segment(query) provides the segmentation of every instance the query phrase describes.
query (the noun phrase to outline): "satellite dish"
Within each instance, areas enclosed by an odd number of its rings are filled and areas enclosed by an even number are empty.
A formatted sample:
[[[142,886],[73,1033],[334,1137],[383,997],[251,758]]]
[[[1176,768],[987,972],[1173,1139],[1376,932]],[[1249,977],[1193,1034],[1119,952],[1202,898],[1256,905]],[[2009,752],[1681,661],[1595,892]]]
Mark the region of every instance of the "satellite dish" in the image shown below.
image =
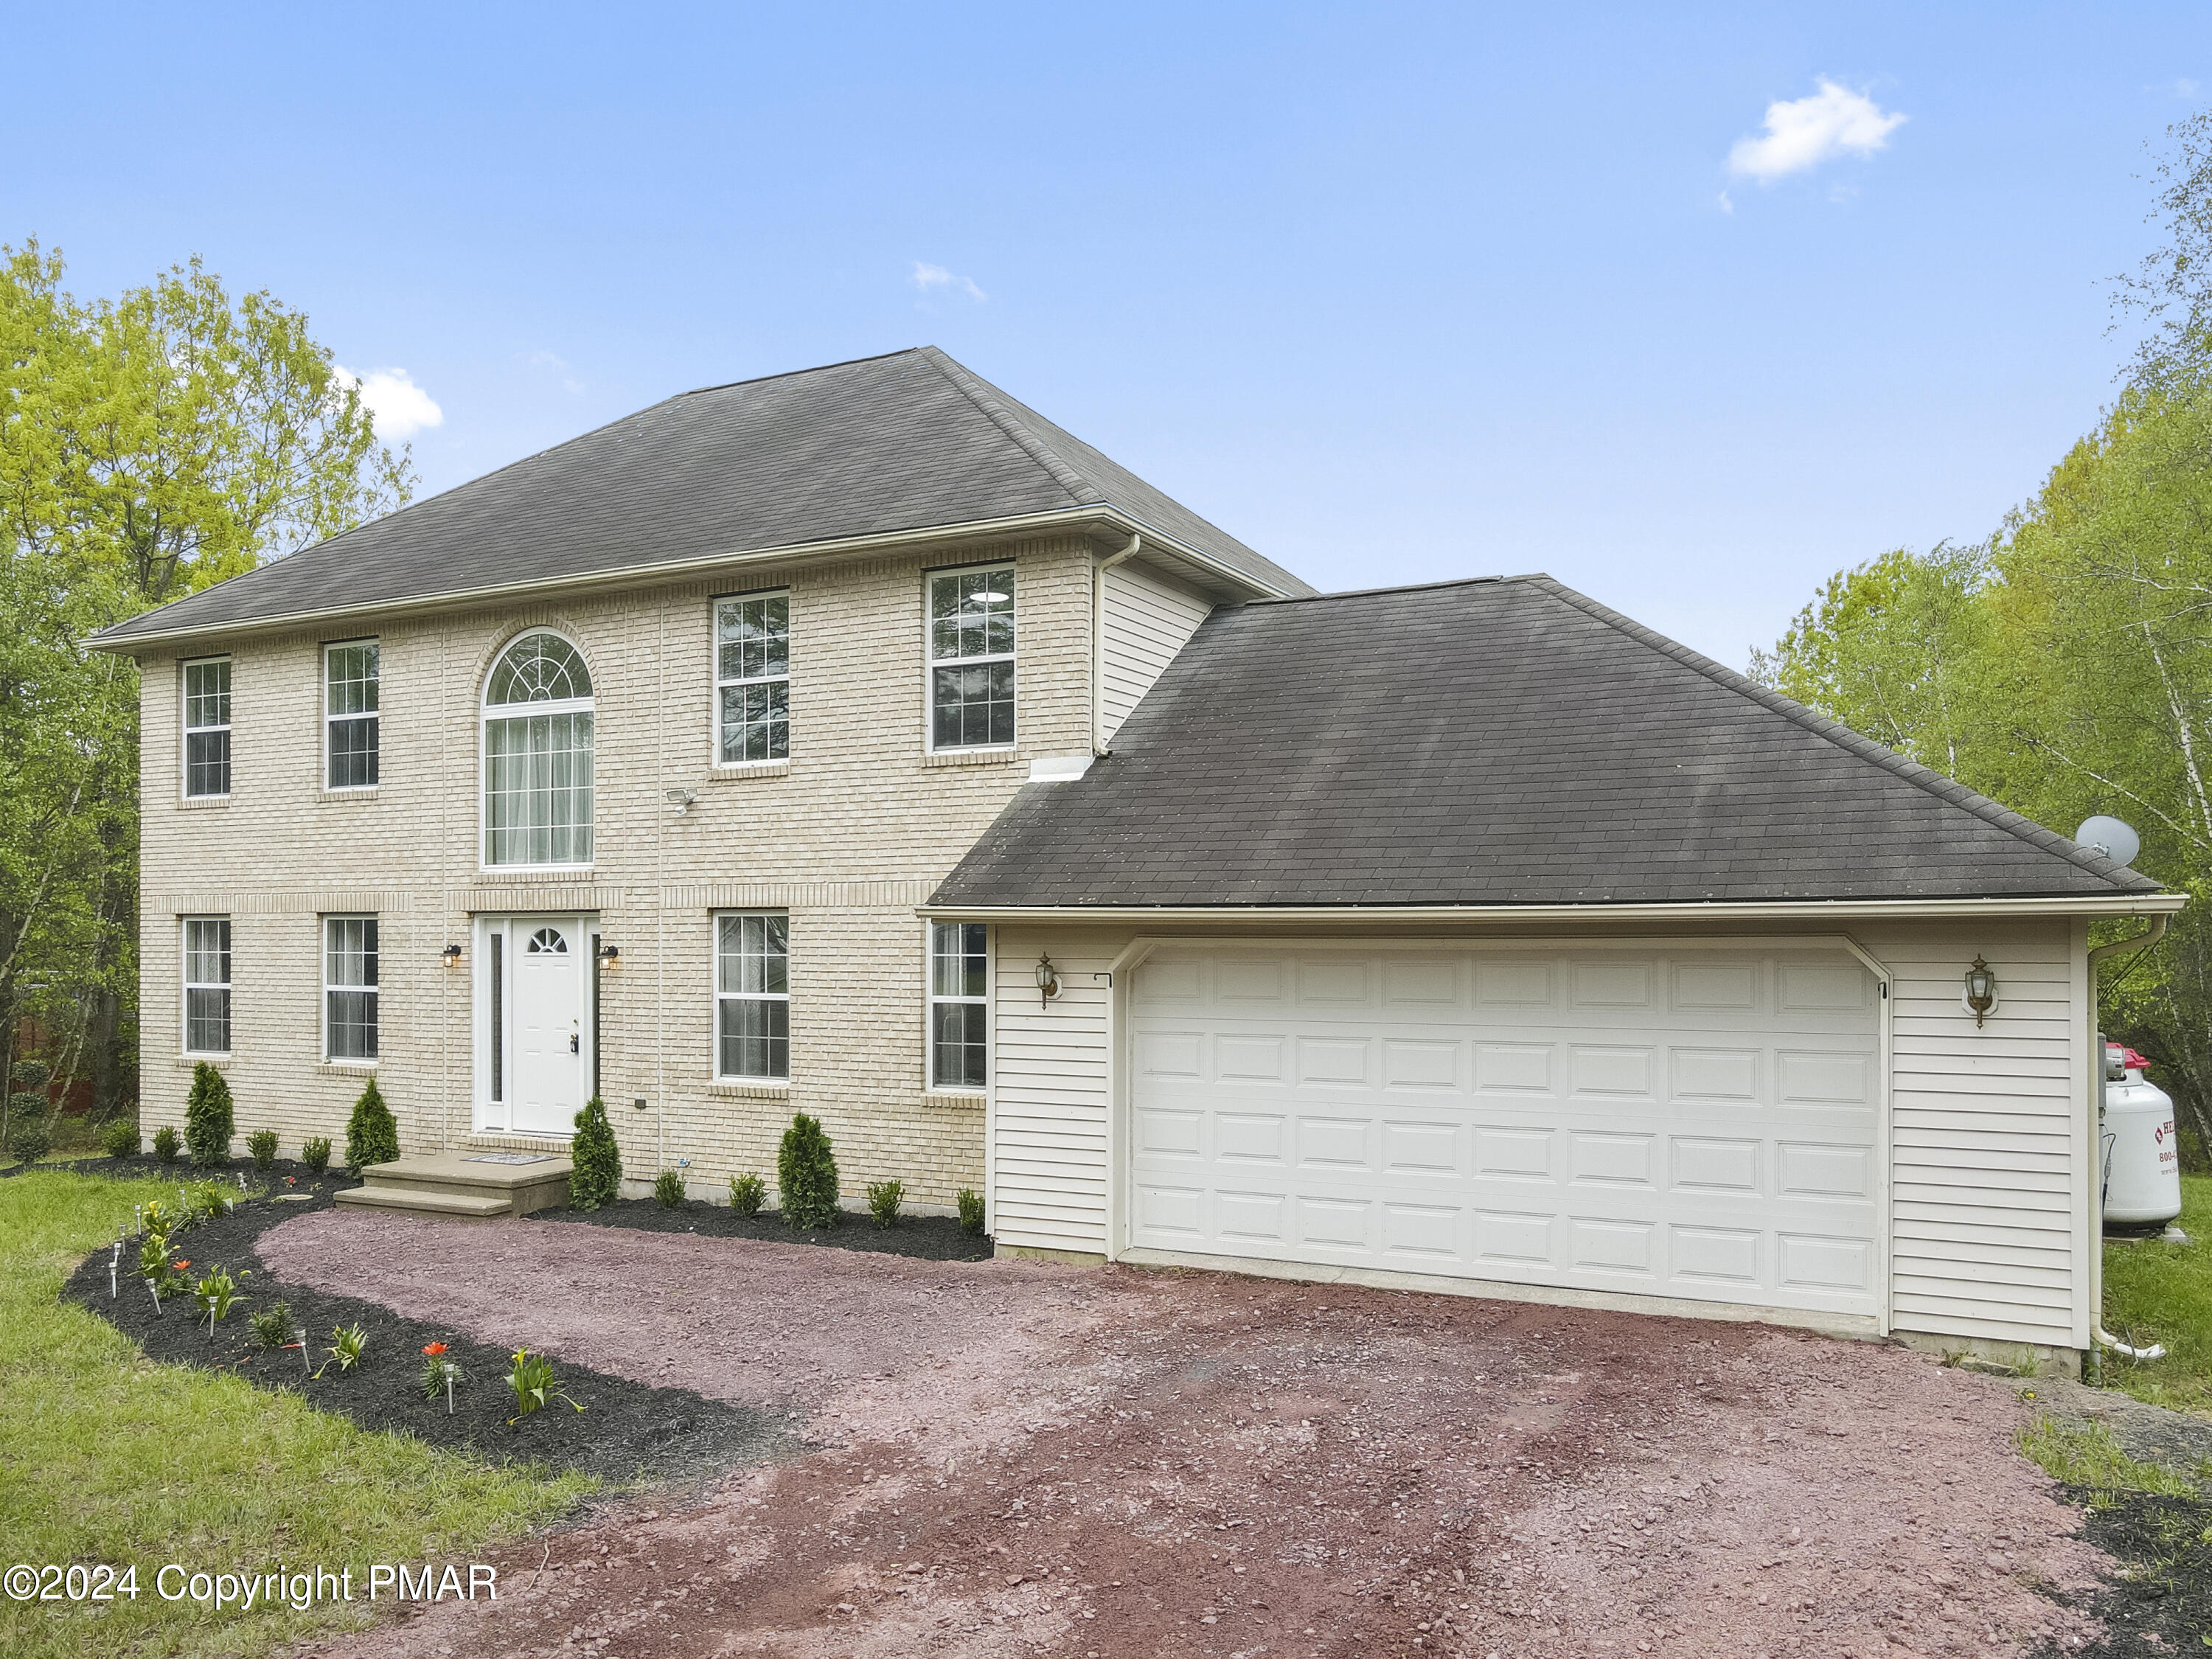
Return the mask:
[[[2099,814],[2084,820],[2073,836],[2078,844],[2103,854],[2115,863],[2124,866],[2130,866],[2140,851],[2140,838],[2130,825],[2117,818]]]

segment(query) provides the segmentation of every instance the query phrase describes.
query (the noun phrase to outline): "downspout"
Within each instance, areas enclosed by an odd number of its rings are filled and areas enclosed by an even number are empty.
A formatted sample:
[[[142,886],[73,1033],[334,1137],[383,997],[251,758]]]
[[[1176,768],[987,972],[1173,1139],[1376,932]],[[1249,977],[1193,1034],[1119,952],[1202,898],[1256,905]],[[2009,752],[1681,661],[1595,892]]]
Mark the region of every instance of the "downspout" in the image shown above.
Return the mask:
[[[1094,756],[1105,756],[1109,751],[1103,732],[1103,678],[1105,665],[1105,573],[1134,556],[1142,547],[1142,534],[1133,534],[1124,550],[1093,564],[1093,588],[1092,738]]]
[[[2135,954],[2157,943],[2167,933],[2170,919],[2166,914],[2155,915],[2148,933],[2092,948],[2087,954],[2089,1005],[2087,1012],[2091,1090],[2087,1108],[2090,1117],[2090,1144],[2093,1154],[2089,1266],[2093,1341],[2134,1360],[2146,1360],[2164,1357],[2163,1346],[2138,1349],[2120,1341],[2105,1330],[2101,1323],[2103,1286],[2103,1228],[2106,1160],[2103,1140],[2102,1107],[2106,1061],[2100,1039],[2101,1025],[2098,1004],[2098,971],[2101,963],[2113,957]]]

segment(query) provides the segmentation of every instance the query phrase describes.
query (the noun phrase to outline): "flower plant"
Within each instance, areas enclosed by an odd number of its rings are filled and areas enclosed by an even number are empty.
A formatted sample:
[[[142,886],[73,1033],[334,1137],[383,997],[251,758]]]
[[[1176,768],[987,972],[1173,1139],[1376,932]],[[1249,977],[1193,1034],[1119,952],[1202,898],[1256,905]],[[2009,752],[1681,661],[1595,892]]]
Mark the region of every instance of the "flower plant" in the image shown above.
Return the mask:
[[[507,1420],[511,1424],[537,1412],[554,1400],[560,1400],[580,1413],[586,1408],[566,1393],[565,1386],[558,1381],[549,1358],[523,1348],[512,1355],[513,1368],[505,1379],[519,1407],[515,1417]]]
[[[327,1351],[331,1359],[313,1374],[319,1378],[332,1361],[337,1364],[342,1373],[356,1368],[360,1362],[366,1346],[367,1333],[357,1322],[349,1327],[333,1327],[332,1345]]]
[[[447,1358],[448,1346],[441,1340],[423,1346],[422,1352],[425,1358],[420,1380],[426,1400],[434,1401],[441,1392],[445,1395],[450,1416],[453,1409],[453,1391],[455,1385],[465,1379],[465,1374],[459,1364]]]
[[[216,1325],[227,1316],[238,1295],[240,1279],[251,1276],[251,1270],[243,1270],[235,1278],[223,1267],[217,1265],[210,1268],[193,1290],[195,1301],[209,1322],[209,1335],[212,1340]],[[178,1267],[189,1266],[189,1262],[182,1262]]]
[[[274,1351],[286,1348],[293,1339],[294,1329],[288,1304],[281,1299],[266,1308],[251,1315],[249,1322],[256,1340],[264,1348]]]

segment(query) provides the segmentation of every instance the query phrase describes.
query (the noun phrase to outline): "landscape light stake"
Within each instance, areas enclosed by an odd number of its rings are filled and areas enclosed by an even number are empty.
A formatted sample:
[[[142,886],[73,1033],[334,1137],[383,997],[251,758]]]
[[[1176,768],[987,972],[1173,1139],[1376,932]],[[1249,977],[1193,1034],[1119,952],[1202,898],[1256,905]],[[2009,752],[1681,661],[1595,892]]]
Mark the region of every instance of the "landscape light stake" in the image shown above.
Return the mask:
[[[115,1300],[119,1295],[119,1262],[122,1251],[122,1242],[119,1238],[114,1248],[111,1261],[111,1300]]]
[[[307,1332],[305,1327],[297,1328],[296,1334],[302,1355],[303,1374],[312,1377],[307,1345]]]
[[[149,1278],[143,1280],[153,1299],[158,1318],[161,1315],[161,1311],[158,1289],[154,1279]]]
[[[453,1414],[453,1384],[458,1368],[454,1363],[448,1361],[443,1365],[443,1370],[449,1417]]]
[[[143,1205],[134,1205],[133,1236],[137,1236],[143,1232]]]

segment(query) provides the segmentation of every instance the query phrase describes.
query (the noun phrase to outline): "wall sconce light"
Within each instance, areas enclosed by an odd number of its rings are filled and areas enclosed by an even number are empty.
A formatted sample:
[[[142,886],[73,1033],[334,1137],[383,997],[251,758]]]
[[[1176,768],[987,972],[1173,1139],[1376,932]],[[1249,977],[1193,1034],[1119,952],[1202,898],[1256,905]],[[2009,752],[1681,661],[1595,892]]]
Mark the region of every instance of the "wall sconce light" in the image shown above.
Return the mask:
[[[620,956],[619,947],[614,945],[602,943],[598,951],[598,959],[605,967],[612,968],[617,965]]]
[[[458,944],[448,944],[441,953],[441,962],[447,969],[455,969],[461,965],[463,959],[463,947]]]
[[[1062,988],[1059,972],[1048,954],[1042,954],[1034,973],[1041,994],[1040,1007],[1044,1007],[1051,999],[1060,994]]]
[[[1982,1025],[1987,1014],[1996,1005],[1996,982],[1994,972],[1978,952],[1965,975],[1964,1001],[1966,1007],[1974,1012],[1978,1027]]]

